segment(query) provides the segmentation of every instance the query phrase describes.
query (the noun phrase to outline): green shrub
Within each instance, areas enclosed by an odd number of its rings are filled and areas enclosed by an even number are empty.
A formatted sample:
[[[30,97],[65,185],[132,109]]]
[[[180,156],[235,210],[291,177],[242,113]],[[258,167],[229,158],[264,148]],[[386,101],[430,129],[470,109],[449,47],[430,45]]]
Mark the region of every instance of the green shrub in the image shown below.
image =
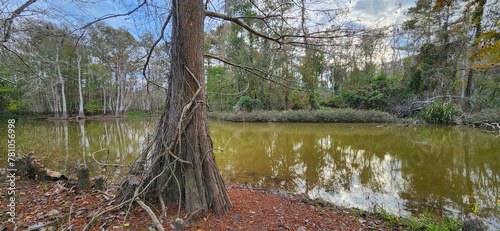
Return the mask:
[[[89,113],[93,114],[100,111],[101,109],[101,107],[97,105],[93,104],[88,104],[84,106],[84,110]]]
[[[216,119],[235,122],[317,122],[350,123],[389,123],[395,121],[395,117],[385,112],[370,110],[340,109],[334,109],[330,110],[317,110],[311,111],[307,110],[287,111],[265,111],[243,112],[234,113],[230,112],[209,112],[209,118]]]
[[[249,112],[260,109],[263,105],[261,101],[257,99],[252,99],[251,97],[247,96],[242,96],[236,105],[236,108],[238,108],[244,111]]]
[[[345,107],[342,96],[338,95],[336,95],[329,100],[324,100],[320,102],[320,106],[332,108],[341,108]]]
[[[387,98],[383,93],[378,90],[368,89],[359,89],[361,90],[347,91],[342,91],[342,98],[345,106],[352,108],[361,109],[382,109],[386,107],[388,103]]]
[[[449,103],[434,102],[429,106],[423,110],[419,112],[420,117],[425,121],[428,123],[439,124],[450,124],[454,122],[455,117],[458,113],[458,111],[454,106],[453,104]]]

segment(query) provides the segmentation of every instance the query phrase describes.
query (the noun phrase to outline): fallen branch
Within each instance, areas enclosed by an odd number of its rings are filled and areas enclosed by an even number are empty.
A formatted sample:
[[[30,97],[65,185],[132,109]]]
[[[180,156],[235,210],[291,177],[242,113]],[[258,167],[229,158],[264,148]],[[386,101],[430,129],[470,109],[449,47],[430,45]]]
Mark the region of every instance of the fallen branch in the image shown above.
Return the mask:
[[[98,211],[87,224],[83,229],[83,231],[85,231],[89,229],[91,225],[97,217],[99,217],[107,212],[112,211],[112,210],[120,208],[127,203],[128,203],[134,199],[136,198],[132,198],[120,203],[120,204],[110,208],[104,210],[100,212]]]
[[[148,214],[153,221],[154,226],[155,225],[158,230],[163,231],[165,230],[154,213],[148,205],[147,205],[138,198],[135,199],[135,200]]]

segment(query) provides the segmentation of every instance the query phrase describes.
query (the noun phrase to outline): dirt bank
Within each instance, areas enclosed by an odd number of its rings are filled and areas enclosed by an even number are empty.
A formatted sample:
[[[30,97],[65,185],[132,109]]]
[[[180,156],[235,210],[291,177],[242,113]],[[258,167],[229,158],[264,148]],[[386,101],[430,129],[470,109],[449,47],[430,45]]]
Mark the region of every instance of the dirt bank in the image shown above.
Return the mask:
[[[193,216],[186,226],[187,230],[360,230],[394,230],[395,228],[387,226],[384,221],[373,215],[366,214],[361,215],[351,211],[333,206],[322,207],[316,202],[302,199],[298,196],[283,194],[278,191],[249,189],[241,186],[228,186],[228,192],[234,207],[229,214],[222,216],[217,216],[209,211],[200,213]],[[85,191],[79,192],[65,187],[56,182],[48,183],[39,183],[28,180],[17,182],[16,188],[15,223],[8,222],[9,215],[5,212],[1,213],[2,224],[0,230],[13,230],[16,226],[21,230],[31,229],[38,230],[82,230],[96,212],[111,207],[115,204],[114,197],[115,189],[112,187],[105,191]],[[138,206],[132,205],[130,209],[124,208],[108,212],[93,222],[91,230],[120,230],[123,226],[123,230],[154,230],[151,220],[145,211]],[[177,216],[177,205],[170,205],[166,216],[161,221],[166,230],[173,230],[174,221]],[[7,204],[10,198],[4,193],[1,196],[0,211],[8,211]],[[190,215],[181,210],[180,217],[185,219]],[[1,191],[5,192],[7,185],[3,183]],[[153,206],[158,214],[161,208]]]

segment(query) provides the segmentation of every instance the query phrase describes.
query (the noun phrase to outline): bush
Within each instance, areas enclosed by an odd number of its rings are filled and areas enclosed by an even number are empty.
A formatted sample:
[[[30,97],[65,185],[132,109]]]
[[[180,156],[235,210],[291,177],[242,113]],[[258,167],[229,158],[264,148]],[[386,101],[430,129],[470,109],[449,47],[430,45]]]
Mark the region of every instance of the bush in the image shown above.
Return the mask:
[[[377,90],[367,89],[359,89],[361,90],[347,91],[342,91],[342,98],[345,106],[352,108],[361,109],[384,109],[387,105],[387,97],[381,92]]]
[[[331,110],[320,110],[310,111],[306,110],[288,111],[257,111],[246,113],[240,112],[236,113],[226,112],[209,112],[209,118],[216,119],[235,122],[322,122],[345,123],[385,123],[396,122],[394,116],[384,112],[369,110],[339,109],[333,109]]]
[[[101,107],[97,105],[93,104],[88,104],[84,106],[84,110],[89,113],[92,114],[99,112],[101,109]]]
[[[449,103],[434,102],[429,106],[423,110],[419,112],[420,117],[425,121],[428,123],[439,124],[450,124],[454,122],[455,118],[459,111],[455,108],[453,104]]]
[[[260,109],[263,105],[261,101],[257,99],[253,99],[248,96],[242,96],[238,102],[235,107],[235,109],[239,109],[247,112],[251,112],[251,111]]]

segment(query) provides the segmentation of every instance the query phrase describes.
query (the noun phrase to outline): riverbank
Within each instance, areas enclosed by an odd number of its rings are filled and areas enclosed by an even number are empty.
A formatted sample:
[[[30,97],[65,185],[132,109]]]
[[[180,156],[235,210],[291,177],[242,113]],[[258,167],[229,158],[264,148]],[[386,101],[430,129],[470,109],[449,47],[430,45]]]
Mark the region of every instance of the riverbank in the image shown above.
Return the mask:
[[[453,230],[457,230],[460,226],[457,222],[443,219],[441,223],[427,223],[430,219],[411,219],[416,223],[411,226],[405,225],[404,220],[391,215],[367,212],[354,209],[340,207],[321,201],[305,199],[299,195],[289,194],[278,190],[262,189],[254,189],[237,185],[227,186],[229,196],[234,206],[227,215],[218,216],[209,211],[196,214],[186,224],[186,230],[308,230],[399,230],[411,229],[417,230],[428,225],[438,227],[446,222],[455,226]],[[81,230],[89,223],[96,212],[112,207],[117,203],[114,198],[117,186],[110,186],[104,191],[78,191],[66,188],[57,182],[45,183],[38,183],[30,180],[16,181],[15,223],[8,222],[2,222],[0,230],[12,230],[16,227],[23,230],[60,230],[64,229]],[[147,213],[140,206],[132,205],[132,207],[113,210],[102,215],[93,221],[90,230],[154,230],[153,225]],[[167,214],[160,222],[166,230],[173,230],[175,219],[179,217],[185,220],[191,215],[181,210],[178,217],[177,205],[170,205]],[[8,211],[7,203],[0,203],[0,211]],[[4,212],[0,216],[3,221],[7,221],[11,216]],[[9,201],[9,197],[2,195],[0,199],[4,202]],[[156,211],[162,211],[159,206],[150,205]],[[8,185],[2,184],[3,189]]]
[[[242,112],[208,112],[208,118],[234,122],[294,122],[335,123],[394,123],[400,120],[389,113],[379,111],[371,110],[341,109],[332,109],[330,110],[319,110],[309,111],[305,110],[291,111],[264,111]]]

